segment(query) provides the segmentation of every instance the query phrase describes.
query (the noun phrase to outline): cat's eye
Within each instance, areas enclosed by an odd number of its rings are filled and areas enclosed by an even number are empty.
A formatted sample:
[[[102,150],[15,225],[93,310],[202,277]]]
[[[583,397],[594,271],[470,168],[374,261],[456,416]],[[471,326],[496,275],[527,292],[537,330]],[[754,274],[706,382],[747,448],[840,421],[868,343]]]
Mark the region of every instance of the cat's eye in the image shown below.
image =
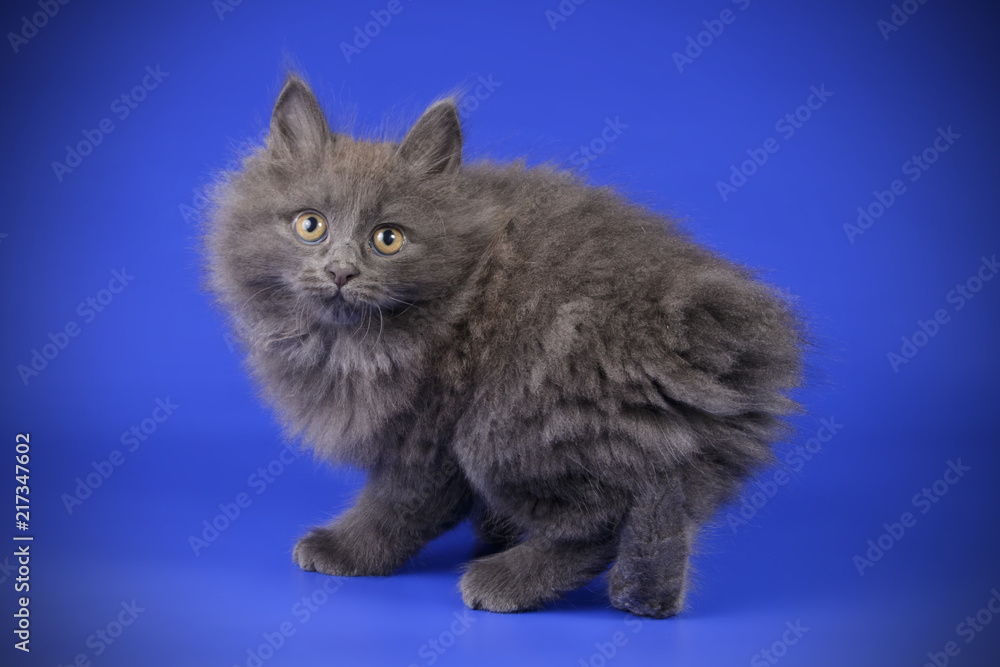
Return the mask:
[[[303,241],[311,244],[318,243],[326,237],[327,233],[327,224],[323,216],[314,211],[306,211],[297,215],[293,222],[293,228],[297,236]]]
[[[399,252],[403,244],[404,238],[402,233],[399,229],[388,226],[378,227],[371,237],[371,246],[379,255],[393,255]]]

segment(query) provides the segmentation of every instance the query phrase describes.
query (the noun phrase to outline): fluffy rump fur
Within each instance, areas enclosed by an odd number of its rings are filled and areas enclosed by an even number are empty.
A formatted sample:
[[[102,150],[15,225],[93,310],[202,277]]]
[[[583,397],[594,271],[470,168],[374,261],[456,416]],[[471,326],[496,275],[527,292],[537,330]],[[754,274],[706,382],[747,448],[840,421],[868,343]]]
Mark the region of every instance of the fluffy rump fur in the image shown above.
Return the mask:
[[[498,612],[536,608],[585,582],[614,562],[607,581],[612,605],[653,618],[675,614],[682,609],[690,549],[697,529],[752,471],[769,460],[785,416],[797,407],[788,392],[800,383],[802,338],[797,318],[785,298],[750,273],[691,241],[673,222],[559,171],[515,164],[461,164],[462,136],[455,105],[448,99],[431,106],[400,142],[370,142],[331,132],[315,98],[302,79],[290,76],[275,105],[267,143],[219,182],[205,236],[210,286],[245,346],[251,371],[289,429],[331,460],[365,468],[370,477],[355,506],[330,525],[314,529],[297,543],[293,558],[303,568],[333,575],[390,574],[431,539],[471,514],[483,538],[501,546],[500,552],[470,563],[460,584],[467,605]],[[306,241],[295,224],[303,211],[325,222],[325,237]],[[397,252],[383,253],[378,240],[403,239]]]

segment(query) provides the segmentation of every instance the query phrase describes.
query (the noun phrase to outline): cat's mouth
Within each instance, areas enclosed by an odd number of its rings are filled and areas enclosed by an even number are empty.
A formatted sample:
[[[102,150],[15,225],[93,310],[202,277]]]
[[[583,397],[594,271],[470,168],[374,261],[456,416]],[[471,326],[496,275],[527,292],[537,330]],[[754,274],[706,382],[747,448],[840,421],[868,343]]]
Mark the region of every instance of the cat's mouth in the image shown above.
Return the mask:
[[[322,317],[332,324],[339,326],[356,326],[372,315],[377,308],[351,289],[332,287],[326,289],[308,290],[309,295],[318,306],[317,310],[321,313]]]
[[[346,313],[347,314],[358,311],[362,305],[348,292],[341,288],[335,288],[324,290],[315,295],[324,310],[331,314],[341,317]]]
[[[320,285],[305,286],[302,295],[314,305],[314,309],[329,324],[342,327],[363,325],[372,319],[377,323],[381,316],[388,317],[410,308],[413,304],[402,299],[371,292],[367,286],[360,284],[356,285],[352,283],[343,287],[332,285]]]

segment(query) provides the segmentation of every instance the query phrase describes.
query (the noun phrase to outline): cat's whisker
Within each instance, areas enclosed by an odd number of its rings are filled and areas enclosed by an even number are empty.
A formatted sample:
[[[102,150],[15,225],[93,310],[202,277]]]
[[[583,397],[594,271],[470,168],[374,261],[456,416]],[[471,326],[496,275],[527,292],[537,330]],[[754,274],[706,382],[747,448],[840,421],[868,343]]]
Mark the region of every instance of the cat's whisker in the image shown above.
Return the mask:
[[[275,284],[268,285],[254,293],[254,294],[245,299],[237,308],[241,315],[252,300],[267,290],[279,288],[281,287],[281,283],[273,283]]]
[[[416,303],[410,302],[387,295],[383,295],[383,297],[396,302],[406,305],[407,307],[401,311],[392,314],[395,316],[398,316],[403,314],[412,308],[416,308],[418,310],[422,309],[414,304]]]
[[[304,336],[305,334],[301,332],[288,332],[286,333],[280,333],[275,336],[267,338],[267,345],[271,344],[276,343],[281,341]]]
[[[373,352],[377,347],[381,337],[384,323],[382,315],[382,310],[376,306],[375,309],[379,313],[380,319],[380,325],[378,335],[374,344],[371,349]]]
[[[367,328],[364,336],[360,342],[363,342],[367,337],[370,331],[371,323],[372,318],[371,317],[370,311],[366,311],[367,318],[368,322],[368,326]]]
[[[363,318],[358,318],[358,324],[352,332],[352,336],[356,335],[361,329],[362,326],[364,325]],[[350,316],[353,318],[356,310],[356,304],[352,304]]]
[[[364,324],[364,320],[359,320],[358,324],[357,325],[353,331],[351,335],[354,336],[359,332]],[[364,338],[361,339],[364,340]],[[367,331],[366,334],[367,336]]]

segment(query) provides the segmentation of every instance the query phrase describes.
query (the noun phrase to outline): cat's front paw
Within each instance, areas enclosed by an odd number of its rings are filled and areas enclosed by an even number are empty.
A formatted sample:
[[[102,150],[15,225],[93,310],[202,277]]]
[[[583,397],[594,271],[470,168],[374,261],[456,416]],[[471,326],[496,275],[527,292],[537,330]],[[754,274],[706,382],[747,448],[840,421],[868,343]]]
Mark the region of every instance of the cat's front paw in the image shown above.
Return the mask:
[[[515,569],[507,551],[471,562],[461,579],[459,585],[464,603],[472,609],[485,610],[495,612],[508,613],[528,611],[540,608],[546,600],[555,597],[545,584],[535,578],[537,573]]]
[[[313,529],[298,541],[293,552],[293,560],[304,570],[335,576],[367,576],[391,574],[399,564],[386,563],[386,559],[365,551],[361,546],[362,542],[347,539],[335,528],[318,527]]]

